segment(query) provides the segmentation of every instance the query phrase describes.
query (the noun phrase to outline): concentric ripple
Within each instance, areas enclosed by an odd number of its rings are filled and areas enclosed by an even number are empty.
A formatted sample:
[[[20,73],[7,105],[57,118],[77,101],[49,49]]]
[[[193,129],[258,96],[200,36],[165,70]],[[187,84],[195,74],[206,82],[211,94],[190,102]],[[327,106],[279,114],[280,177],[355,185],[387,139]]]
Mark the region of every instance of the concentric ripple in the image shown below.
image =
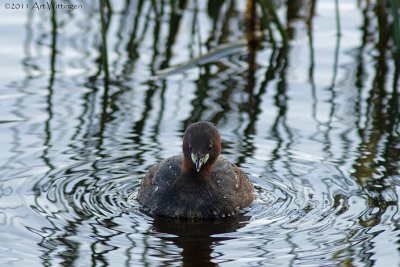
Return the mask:
[[[257,198],[253,208],[249,213],[257,223],[259,220],[265,223],[276,223],[288,228],[303,227],[313,225],[316,227],[323,227],[333,219],[349,210],[349,197],[356,198],[359,192],[357,185],[339,170],[332,166],[317,162],[300,160],[292,163],[290,173],[279,175],[271,171],[262,176],[253,176],[253,180],[256,184]],[[364,201],[361,197],[358,201]],[[358,216],[357,212],[354,216]]]
[[[355,183],[351,183],[351,179],[347,179],[339,170],[331,166],[315,162],[299,161],[292,164],[293,177],[289,174],[279,175],[268,169],[264,175],[250,175],[251,179],[255,185],[256,199],[252,207],[245,210],[245,214],[251,217],[252,226],[261,225],[277,224],[287,227],[303,227],[307,225],[314,225],[320,228],[339,215],[349,212],[349,191],[352,198],[356,198],[358,189]],[[112,217],[122,213],[131,212],[138,209],[136,198],[137,189],[141,178],[132,176],[128,173],[108,179],[96,178],[86,170],[78,170],[78,166],[71,167],[51,173],[36,184],[35,189],[39,191],[38,202],[42,202],[45,198],[48,203],[41,206],[50,207],[49,202],[58,210],[63,210],[79,214],[95,215],[102,217]],[[49,212],[48,208],[42,210]]]
[[[307,264],[314,266],[316,258],[320,264],[339,264],[346,255],[338,255],[337,260],[329,257],[340,249],[351,249],[356,243],[369,238],[362,234],[350,242],[349,239],[357,233],[365,230],[358,226],[360,211],[368,209],[366,197],[361,194],[357,185],[350,177],[334,166],[315,161],[293,160],[288,164],[289,168],[281,169],[277,172],[269,169],[262,175],[250,175],[255,185],[257,196],[254,205],[247,212],[251,219],[245,228],[239,230],[239,233],[224,234],[224,236],[234,237],[244,242],[249,238],[255,238],[257,246],[252,247],[252,253],[246,256],[255,259],[247,264],[259,264],[264,266],[266,258],[271,266],[276,266],[289,259],[301,265]]]
[[[78,164],[67,168],[50,173],[38,182],[35,186],[35,190],[37,194],[36,201],[42,209],[39,210],[50,215],[54,215],[59,212],[66,213],[77,216],[95,216],[101,218],[111,218],[136,209],[137,211],[137,204],[134,200],[134,193],[138,186],[139,180],[134,178],[130,175],[113,175],[112,179],[101,179],[94,174],[87,170],[78,170],[82,164]]]
[[[194,239],[207,240],[206,247],[213,243],[234,238],[242,241],[233,251],[246,243],[249,238],[255,242],[254,246],[246,251],[246,258],[251,259],[247,264],[261,264],[267,256],[271,262],[278,264],[288,252],[286,248],[292,247],[291,255],[302,264],[310,263],[316,257],[326,258],[339,248],[346,249],[367,238],[362,228],[357,226],[361,211],[368,210],[367,203],[354,182],[336,167],[315,161],[295,160],[290,163],[290,168],[278,172],[268,168],[262,175],[249,174],[255,186],[256,200],[252,206],[244,210],[242,215],[236,218],[223,219],[211,222],[179,222],[167,219],[158,219],[154,221],[140,211],[136,198],[140,177],[131,175],[128,170],[108,170],[109,173],[93,173],[77,165],[50,173],[35,185],[36,195],[35,209],[51,221],[57,218],[57,223],[65,226],[72,222],[91,221],[90,225],[97,224],[103,228],[106,221],[108,225],[111,221],[116,225],[135,226],[134,231],[152,231],[158,240],[147,249],[155,249],[161,244],[157,242],[171,241],[180,248],[188,250],[186,241]],[[224,253],[214,257],[214,262],[223,262]],[[120,235],[130,235],[134,228],[129,228],[128,232],[121,232]],[[341,260],[325,259],[328,265]],[[220,248],[225,252],[223,242],[221,246],[214,247],[216,252]],[[304,253],[304,257],[298,257],[298,253]],[[177,251],[173,251],[171,256],[176,256]],[[124,217],[123,222],[118,218]],[[233,247],[229,247],[230,253]]]

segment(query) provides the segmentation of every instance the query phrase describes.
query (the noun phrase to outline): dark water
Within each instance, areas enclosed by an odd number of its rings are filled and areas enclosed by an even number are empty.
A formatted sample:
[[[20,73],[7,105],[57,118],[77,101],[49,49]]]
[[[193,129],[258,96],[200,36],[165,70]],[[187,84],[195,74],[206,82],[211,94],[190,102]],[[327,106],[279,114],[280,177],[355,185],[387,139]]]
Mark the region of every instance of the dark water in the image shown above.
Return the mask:
[[[340,3],[340,32],[337,27],[334,1],[293,2],[293,6],[280,5],[278,13],[289,33],[289,46],[283,46],[274,27],[275,43],[269,38],[258,39],[256,48],[246,45],[245,1],[111,1],[112,12],[104,14],[102,25],[97,1],[85,1],[76,11],[13,10],[0,6],[1,59],[0,69],[0,266],[192,266],[327,266],[400,266],[399,209],[400,180],[399,73],[390,34],[392,18],[385,16],[381,5],[344,1]],[[216,123],[223,137],[223,155],[239,165],[248,173],[256,189],[256,203],[240,216],[208,222],[190,222],[151,218],[140,212],[135,196],[141,178],[149,167],[162,159],[180,152],[182,134],[188,124],[200,120],[208,120]],[[315,2],[315,13],[310,17],[310,4]],[[13,1],[33,5],[33,1]]]

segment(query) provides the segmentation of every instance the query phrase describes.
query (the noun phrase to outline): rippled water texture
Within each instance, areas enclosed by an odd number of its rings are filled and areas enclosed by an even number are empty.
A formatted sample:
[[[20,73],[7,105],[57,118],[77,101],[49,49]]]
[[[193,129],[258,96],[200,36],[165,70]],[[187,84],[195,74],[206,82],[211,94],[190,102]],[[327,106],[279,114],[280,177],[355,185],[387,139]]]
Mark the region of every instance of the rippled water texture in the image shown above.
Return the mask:
[[[1,266],[215,266],[400,266],[399,205],[400,181],[399,76],[391,33],[393,19],[384,5],[361,1],[339,1],[339,18],[335,12],[335,1],[300,1],[276,2],[278,16],[288,33],[289,45],[284,46],[276,23],[270,22],[272,37],[265,25],[246,20],[246,1],[110,1],[102,18],[98,1],[71,1],[83,6],[73,11],[57,10],[7,9],[2,1],[0,9],[0,59],[0,262]],[[223,155],[243,168],[255,185],[256,201],[239,216],[211,221],[184,221],[149,217],[141,211],[135,197],[141,179],[151,165],[180,151],[182,134],[190,123],[199,120],[211,120],[220,130],[223,140]]]

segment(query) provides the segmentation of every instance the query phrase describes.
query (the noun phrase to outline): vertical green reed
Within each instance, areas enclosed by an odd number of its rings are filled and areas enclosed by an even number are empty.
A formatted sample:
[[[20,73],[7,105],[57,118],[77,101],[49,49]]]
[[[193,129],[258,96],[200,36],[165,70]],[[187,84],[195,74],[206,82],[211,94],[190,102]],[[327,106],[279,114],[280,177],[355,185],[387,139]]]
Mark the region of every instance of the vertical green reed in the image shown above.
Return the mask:
[[[399,10],[399,5],[398,0],[390,0],[390,4],[391,10],[393,17],[394,21],[393,22],[393,33],[394,41],[397,47],[397,49],[400,49],[400,29]]]
[[[101,35],[102,39],[101,50],[102,55],[101,55],[103,66],[104,73],[105,77],[104,79],[105,87],[106,89],[108,86],[109,78],[108,63],[107,48],[106,31],[107,27],[106,26],[105,18],[104,14],[106,5],[107,5],[107,8],[111,11],[109,2],[106,0],[100,0],[100,9],[101,29]]]
[[[341,33],[340,17],[339,4],[338,0],[335,0],[335,10],[336,22],[337,34],[340,35]]]
[[[284,43],[285,44],[287,43],[288,39],[287,33],[286,32],[281,22],[280,21],[278,16],[276,12],[276,8],[273,3],[272,0],[258,0],[258,2],[261,8],[264,17],[270,17],[272,21],[276,26],[281,36]]]

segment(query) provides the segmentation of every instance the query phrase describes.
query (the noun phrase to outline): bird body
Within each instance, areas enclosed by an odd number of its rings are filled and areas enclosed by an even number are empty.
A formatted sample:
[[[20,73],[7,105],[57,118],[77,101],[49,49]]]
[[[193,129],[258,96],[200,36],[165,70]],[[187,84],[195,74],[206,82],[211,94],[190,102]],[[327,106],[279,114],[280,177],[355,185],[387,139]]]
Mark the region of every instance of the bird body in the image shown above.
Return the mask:
[[[143,179],[139,190],[138,201],[154,215],[179,218],[200,218],[205,219],[218,218],[232,215],[238,212],[243,208],[249,206],[254,199],[253,186],[245,173],[239,168],[220,155],[221,146],[220,136],[215,126],[208,122],[199,122],[188,127],[183,138],[183,154],[171,157],[151,167]]]

